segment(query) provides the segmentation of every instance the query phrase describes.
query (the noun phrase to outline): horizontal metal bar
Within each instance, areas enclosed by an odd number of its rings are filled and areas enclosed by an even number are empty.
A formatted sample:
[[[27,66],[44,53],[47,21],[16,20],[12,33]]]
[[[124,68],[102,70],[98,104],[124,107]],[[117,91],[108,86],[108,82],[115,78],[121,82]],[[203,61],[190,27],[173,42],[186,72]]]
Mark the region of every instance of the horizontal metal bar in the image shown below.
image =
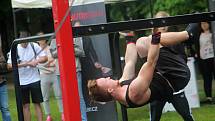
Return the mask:
[[[40,35],[27,37],[25,38],[19,38],[14,40],[13,44],[17,44],[29,42],[34,42],[45,39],[47,40],[51,38],[54,34],[55,33],[50,33],[48,34]]]
[[[127,21],[115,22],[106,23],[93,25],[85,25],[78,27],[72,27],[73,29],[73,36],[76,37],[94,35],[99,34],[110,33],[127,30],[138,30],[151,28],[156,27],[168,26],[175,25],[183,24],[194,23],[205,21],[214,21],[215,19],[215,12],[205,12],[201,13],[198,13],[181,15],[166,17],[162,18],[158,18],[144,19]]]
[[[187,14],[161,18],[142,19],[138,20],[126,21],[117,22],[113,22],[101,24],[85,25],[78,27],[72,27],[73,31],[73,36],[76,37],[87,36],[101,34],[110,33],[127,30],[136,30],[147,29],[155,27],[169,26],[174,25],[184,24],[201,22],[204,21],[215,21],[215,12],[205,12],[203,13]],[[23,38],[16,39],[14,40],[14,44],[16,44],[28,42],[35,42],[42,39],[50,39],[50,37],[54,36],[54,33],[48,33],[50,34],[46,34],[38,36],[34,36]]]

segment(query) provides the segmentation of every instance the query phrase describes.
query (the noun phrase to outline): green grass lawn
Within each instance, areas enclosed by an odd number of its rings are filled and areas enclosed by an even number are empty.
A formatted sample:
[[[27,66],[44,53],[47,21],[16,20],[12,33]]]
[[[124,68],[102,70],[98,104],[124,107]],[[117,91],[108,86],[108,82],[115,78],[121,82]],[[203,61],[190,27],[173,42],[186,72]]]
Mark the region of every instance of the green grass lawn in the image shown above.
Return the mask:
[[[192,109],[192,112],[194,117],[196,121],[215,121],[215,105],[204,105],[199,108]],[[148,106],[144,106],[144,107],[133,109],[128,109],[128,117],[129,121],[149,121],[149,113]],[[12,117],[12,121],[18,121],[17,114],[16,104],[15,99],[15,95],[13,85],[10,85],[8,89],[9,91],[9,102],[10,110]],[[162,115],[162,117],[161,121],[183,121],[183,119],[175,112],[167,112]],[[52,115],[55,120],[53,121],[60,121],[60,114],[58,111],[57,104],[55,100],[53,94],[50,101]],[[198,81],[198,86],[200,99],[203,99],[204,97],[204,93],[202,87],[202,80],[200,81]],[[122,121],[120,108],[119,105],[117,106],[118,112],[119,121]],[[31,110],[33,113],[32,114],[32,121],[36,121],[36,119],[34,115],[34,108],[32,105]],[[215,84],[213,84],[213,92],[215,92]],[[44,119],[45,121],[45,118]]]
[[[205,106],[201,106],[201,108],[197,108],[193,109],[192,110],[193,115],[196,121],[215,121],[215,105],[203,105]],[[145,107],[134,109],[128,109],[128,117],[129,121],[149,121],[149,113],[148,106],[143,106]],[[183,121],[183,120],[179,115],[178,113],[174,112],[167,112],[162,115],[161,121]],[[119,117],[120,116],[121,116],[121,113],[119,113]],[[121,117],[120,117],[120,121],[122,120]]]
[[[10,111],[12,116],[10,117],[12,117],[12,121],[18,121],[17,112],[16,104],[15,99],[16,101],[15,96],[15,95],[13,86],[9,86],[8,88],[9,92],[9,101]],[[55,119],[52,121],[61,121],[60,118],[61,120],[61,116],[59,112],[58,111],[57,103],[55,99],[54,98],[53,93],[50,100],[51,110],[51,114],[53,119]],[[32,118],[33,120],[31,121],[37,121],[35,115],[34,111],[34,107],[35,106],[31,105]],[[45,117],[46,118],[44,114],[44,121],[45,121]],[[1,121],[1,117],[0,119]]]

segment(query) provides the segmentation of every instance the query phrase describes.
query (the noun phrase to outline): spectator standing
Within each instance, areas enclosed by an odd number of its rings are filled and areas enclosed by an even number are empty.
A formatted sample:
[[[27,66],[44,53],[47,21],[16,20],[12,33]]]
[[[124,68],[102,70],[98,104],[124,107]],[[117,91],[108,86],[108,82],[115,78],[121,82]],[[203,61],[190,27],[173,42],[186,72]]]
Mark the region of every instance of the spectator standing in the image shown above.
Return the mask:
[[[23,100],[23,109],[24,117],[25,121],[31,121],[30,102],[30,95],[35,108],[35,113],[38,121],[42,121],[43,117],[43,114],[42,109],[40,103],[44,102],[43,101],[42,92],[41,93],[40,77],[38,69],[38,68],[35,67],[39,64],[37,63],[43,63],[47,61],[47,57],[44,51],[42,51],[40,46],[38,44],[34,43],[22,43],[17,46],[18,54],[17,52],[18,60],[19,75],[20,81],[20,87],[22,92],[21,92]],[[28,35],[28,32],[24,31],[20,32],[20,38],[29,36]],[[8,68],[12,68],[11,59],[11,52],[9,53],[8,64]]]
[[[173,95],[168,101],[168,102],[172,103],[177,112],[183,117],[184,121],[192,121],[194,120],[190,111],[189,104],[187,100],[186,96],[183,89],[179,91],[173,94]],[[150,103],[150,121],[159,121],[161,119],[162,111],[167,101],[162,101],[155,100]],[[168,49],[175,53],[175,54],[180,56],[185,61],[187,61],[187,58],[185,52],[184,47],[182,43],[174,45],[171,46],[168,46]],[[155,16],[155,18],[166,17],[170,16],[169,15],[167,12],[163,11],[159,11]],[[158,28],[158,31],[162,33],[168,32],[169,27],[162,27]],[[169,76],[167,75],[166,75],[167,77]]]
[[[87,121],[86,106],[83,96],[82,85],[82,77],[81,68],[80,57],[81,57],[85,55],[83,49],[82,42],[82,38],[75,38],[74,41],[75,56],[76,66],[76,73],[78,82],[78,86],[80,101],[80,105],[81,113],[82,121]],[[56,40],[54,40],[56,39],[52,40],[50,47],[51,52],[52,56],[56,59],[58,59],[56,44]],[[60,79],[60,75],[59,70],[57,74],[58,78],[59,79]],[[57,60],[57,65],[55,66],[58,66],[58,62]],[[75,26],[78,26],[78,22],[77,25]]]
[[[199,40],[196,44],[195,42],[196,48],[197,58],[201,74],[202,74],[204,82],[204,89],[206,97],[206,100],[205,100],[200,103],[209,103],[209,104],[213,103],[212,96],[212,81],[214,77],[215,73],[214,68],[214,51],[213,47],[212,34],[210,30],[210,24],[207,22],[201,22],[201,27],[202,31],[200,35]]]
[[[50,51],[52,56],[55,60],[55,64],[56,68],[55,74],[57,77],[57,79],[59,83],[59,84],[61,88],[60,79],[59,65],[58,62],[58,57],[56,43],[56,39],[53,39],[51,42],[50,47]],[[64,121],[64,115],[62,112],[61,119],[63,121]],[[63,106],[62,109],[63,111]]]
[[[51,88],[53,88],[55,97],[57,101],[58,105],[59,111],[61,114],[61,115],[63,114],[62,97],[61,91],[60,82],[57,78],[56,74],[55,73],[56,68],[55,64],[55,60],[52,56],[50,52],[50,48],[48,44],[47,45],[47,40],[43,40],[39,41],[39,43],[40,47],[46,52],[48,59],[49,60],[45,63],[39,64],[38,66],[40,71],[41,83],[41,88],[43,96],[43,105],[46,117],[46,121],[52,121],[50,107],[49,101],[50,99],[50,94]],[[37,34],[39,35],[43,35],[43,33],[41,32]]]
[[[2,47],[3,40],[2,42],[1,37],[0,35],[0,108],[2,115],[2,120],[5,121],[11,121],[11,118],[9,110],[8,101],[8,94],[6,82],[6,75],[5,77],[6,72],[8,72],[6,59],[5,59],[2,49],[3,45]]]

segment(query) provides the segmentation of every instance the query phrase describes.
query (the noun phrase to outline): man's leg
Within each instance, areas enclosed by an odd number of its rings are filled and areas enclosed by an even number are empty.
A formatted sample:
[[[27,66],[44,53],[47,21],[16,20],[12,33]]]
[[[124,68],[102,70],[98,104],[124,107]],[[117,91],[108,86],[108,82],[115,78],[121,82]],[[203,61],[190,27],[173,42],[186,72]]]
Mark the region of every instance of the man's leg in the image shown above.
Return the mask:
[[[183,32],[172,32],[162,33],[161,36],[160,44],[163,46],[167,46],[176,44],[184,41],[188,39],[189,37],[188,33],[185,31],[181,31]],[[149,37],[142,37],[137,40],[136,45],[137,51],[139,56],[142,58],[147,56],[147,51],[148,53],[149,46],[151,42],[151,36],[147,36]]]
[[[21,85],[21,89],[22,93],[21,92],[22,96],[23,100],[22,99],[23,103],[22,101],[23,105],[23,110],[24,120],[27,121],[31,121],[31,117],[30,106],[30,94],[29,85],[23,85],[25,86]]]
[[[54,74],[50,75],[52,76],[53,86],[54,94],[58,104],[59,112],[62,113],[63,113],[63,108],[62,99],[62,95],[60,81],[60,77],[59,77]]]
[[[80,71],[76,73],[77,75],[78,82],[78,86],[80,101],[80,105],[81,113],[82,121],[87,121],[87,113],[86,104],[83,96],[83,92],[82,89],[83,91],[82,86],[82,76],[81,71]]]
[[[192,23],[190,24],[189,24],[185,30],[186,31],[178,32],[171,32],[170,34],[166,33],[163,33],[161,36],[161,42],[160,42],[163,46],[174,45],[181,42],[185,42],[186,41],[188,43],[194,43],[198,41],[201,31],[201,27],[199,23]]]
[[[0,109],[2,113],[2,117],[3,121],[11,121],[11,118],[9,110],[8,102],[8,98],[7,85],[5,84],[3,85],[1,85],[0,88],[0,108],[2,109]]]
[[[40,103],[44,102],[43,101],[43,97],[42,94],[40,81],[30,84],[31,95],[32,97],[32,102],[34,105],[35,109],[35,113],[37,117],[38,121],[42,121],[43,117],[42,109]]]
[[[42,109],[40,103],[34,103],[35,111],[35,113],[37,117],[37,121],[43,121],[42,118],[43,120],[43,116]]]
[[[163,108],[166,102],[164,101],[158,101],[156,100],[150,103],[150,121],[160,121],[160,120],[162,113]]]
[[[63,110],[63,106],[62,97],[61,86],[60,81],[61,83],[60,79],[60,75],[58,74],[56,75],[57,79],[57,81],[56,85],[57,83],[56,87],[57,85],[59,90],[60,88],[60,92],[58,90],[58,96],[60,93],[61,96],[61,100],[58,101],[59,110],[61,113],[61,120],[64,121],[65,120]]]
[[[174,45],[182,42],[195,43],[198,39],[201,31],[200,30],[200,25],[197,23],[193,23],[189,24],[185,31],[177,32],[171,32],[163,33],[161,34],[160,43],[163,47],[164,46]],[[148,50],[150,42],[151,42],[151,35],[147,37],[142,37],[137,40],[136,44],[138,53],[141,56],[139,57],[143,57],[147,56],[146,51],[147,50]]]
[[[213,70],[213,66],[210,65],[213,65],[214,61],[213,63],[214,60],[211,58],[212,59],[207,59],[203,60],[201,59],[199,60],[201,68],[202,75],[203,77],[204,85],[204,89],[206,96],[207,99],[204,101],[200,103],[212,103],[212,87],[213,73],[212,75]]]
[[[24,120],[27,121],[31,121],[31,116],[30,107],[30,103],[25,103],[27,104],[23,104],[23,110]]]
[[[178,43],[183,42],[189,39],[189,35],[187,31],[184,31],[180,32],[170,32],[162,33],[161,35],[160,44],[164,46],[174,45]],[[147,44],[148,48],[151,41],[151,35],[147,37],[142,37],[137,40],[138,45],[139,44],[142,43],[143,44]],[[139,42],[140,40],[140,43]]]
[[[191,111],[189,105],[189,104],[185,95],[183,91],[182,93],[181,93],[174,95],[173,94],[173,98],[171,102],[178,113],[183,117],[184,121],[194,121],[193,117],[191,113]]]
[[[40,75],[41,79],[41,89],[43,97],[43,102],[44,100],[43,104],[44,110],[46,116],[50,116],[50,112],[51,114],[50,109],[49,98],[50,96],[51,82],[50,83],[51,79],[50,76],[45,74],[42,74]]]

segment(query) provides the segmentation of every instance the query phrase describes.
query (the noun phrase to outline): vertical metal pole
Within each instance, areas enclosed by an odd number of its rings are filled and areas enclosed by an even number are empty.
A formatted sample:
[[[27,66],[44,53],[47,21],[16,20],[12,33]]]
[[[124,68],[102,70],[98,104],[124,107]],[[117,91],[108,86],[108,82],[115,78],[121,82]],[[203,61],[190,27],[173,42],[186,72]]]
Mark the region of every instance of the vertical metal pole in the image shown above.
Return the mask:
[[[63,103],[64,111],[65,121],[81,121],[80,104],[78,92],[78,86],[76,75],[75,57],[74,52],[72,28],[70,22],[70,16],[67,16],[66,20],[65,21],[60,29],[57,33],[56,36],[58,52],[59,65],[60,69],[61,86],[62,90]],[[58,27],[60,22],[69,8],[68,0],[52,0],[52,8],[54,21],[54,25],[55,29]]]
[[[121,104],[122,117],[122,120],[124,121],[128,121],[128,119],[127,110],[125,106]]]
[[[15,12],[14,8],[12,8],[13,18],[14,34],[16,40],[17,36],[18,38],[17,31],[16,18],[16,10]]]
[[[114,33],[116,34],[114,34],[113,43],[113,47],[114,57],[115,61],[114,59],[115,65],[115,71],[118,72],[118,76],[121,77],[122,73],[122,66],[120,58],[119,42],[119,34]],[[122,121],[128,121],[127,109],[124,105],[120,105],[121,107],[122,117]]]
[[[22,98],[20,85],[18,68],[17,61],[17,43],[13,43],[11,47],[11,56],[12,62],[13,72],[15,92],[16,100],[17,109],[18,121],[24,121],[23,109]],[[12,10],[13,18],[14,34],[15,39],[18,38],[17,30],[16,17],[16,9],[15,11],[13,7]]]
[[[16,101],[17,109],[18,117],[18,121],[24,121],[23,110],[22,98],[20,85],[18,69],[17,60],[17,44],[15,43],[13,43],[11,47],[11,55],[13,70],[14,83],[15,89]]]

